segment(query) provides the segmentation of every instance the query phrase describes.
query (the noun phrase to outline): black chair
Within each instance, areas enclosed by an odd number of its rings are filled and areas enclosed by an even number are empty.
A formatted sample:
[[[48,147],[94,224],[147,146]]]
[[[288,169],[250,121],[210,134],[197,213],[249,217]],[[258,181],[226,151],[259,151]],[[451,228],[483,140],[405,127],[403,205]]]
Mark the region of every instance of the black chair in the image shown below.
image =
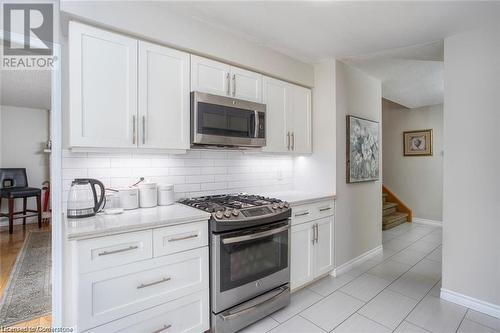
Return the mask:
[[[42,217],[41,202],[41,189],[38,188],[28,187],[28,182],[25,168],[0,168],[0,217],[8,217],[9,221],[9,233],[13,234],[13,223],[14,219],[23,218],[23,225],[26,225],[26,217],[38,216],[38,227],[41,228]],[[31,197],[36,197],[37,210],[27,210],[27,199]],[[23,211],[17,212],[14,211],[14,205],[15,199],[18,199],[23,198]],[[8,199],[8,214],[1,213],[1,205],[3,197],[4,198]],[[37,214],[26,215],[28,212]],[[23,216],[18,217],[14,216],[20,214]]]

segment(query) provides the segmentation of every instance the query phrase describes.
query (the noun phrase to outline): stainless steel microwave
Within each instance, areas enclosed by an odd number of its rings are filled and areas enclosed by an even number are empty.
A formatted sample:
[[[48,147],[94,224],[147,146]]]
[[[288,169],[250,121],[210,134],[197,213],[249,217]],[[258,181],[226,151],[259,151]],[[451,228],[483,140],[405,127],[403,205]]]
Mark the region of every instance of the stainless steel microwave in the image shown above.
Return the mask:
[[[241,100],[233,98],[198,92],[191,92],[191,142],[192,146],[201,145],[209,146],[253,148],[264,147],[266,144],[266,105],[264,104]]]

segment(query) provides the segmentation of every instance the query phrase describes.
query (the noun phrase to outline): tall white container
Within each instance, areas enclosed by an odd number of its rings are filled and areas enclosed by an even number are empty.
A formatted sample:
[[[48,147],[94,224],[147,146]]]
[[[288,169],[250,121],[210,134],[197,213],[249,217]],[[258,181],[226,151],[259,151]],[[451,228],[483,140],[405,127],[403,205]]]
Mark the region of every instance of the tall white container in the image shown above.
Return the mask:
[[[153,207],[157,206],[157,197],[158,199],[157,190],[157,183],[140,183],[139,185],[138,183],[139,193],[139,197],[140,207],[142,208],[146,208]]]
[[[169,184],[160,184],[158,187],[158,205],[162,206],[171,205],[171,204],[175,203],[174,186],[175,185]]]

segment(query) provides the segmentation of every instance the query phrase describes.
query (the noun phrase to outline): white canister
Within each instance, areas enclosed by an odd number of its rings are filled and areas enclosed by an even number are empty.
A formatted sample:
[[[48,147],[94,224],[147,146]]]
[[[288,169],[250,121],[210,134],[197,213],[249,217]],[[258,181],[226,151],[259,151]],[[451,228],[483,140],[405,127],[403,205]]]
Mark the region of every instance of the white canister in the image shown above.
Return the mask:
[[[170,205],[174,203],[175,203],[174,186],[175,185],[169,184],[162,184],[158,186],[158,205],[163,206]]]
[[[157,190],[157,184],[155,183],[140,183],[139,185],[138,183],[139,191],[139,197],[140,207],[143,208],[147,208],[157,206],[157,197],[158,199]]]
[[[139,206],[139,189],[135,187],[131,187],[127,188],[123,188],[119,189],[120,203],[121,208],[128,210],[137,209]]]

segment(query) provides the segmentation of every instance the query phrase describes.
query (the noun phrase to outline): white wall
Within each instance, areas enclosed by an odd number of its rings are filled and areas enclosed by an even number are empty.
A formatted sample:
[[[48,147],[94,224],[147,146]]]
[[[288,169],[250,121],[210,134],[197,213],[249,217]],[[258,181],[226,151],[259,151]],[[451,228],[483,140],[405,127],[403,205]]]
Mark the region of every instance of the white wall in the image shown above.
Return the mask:
[[[443,275],[442,288],[495,305],[493,314],[500,318],[500,179],[499,175],[500,163],[499,129],[500,125],[500,24],[488,29],[466,32],[445,39],[444,51],[445,71],[444,126],[444,143],[445,147],[444,164],[443,239]]]
[[[352,184],[346,184],[346,115],[352,115],[380,122],[382,117],[381,106],[381,82],[348,65],[337,60],[336,67],[336,149],[337,162],[336,164],[337,192],[335,228],[335,254],[337,267],[381,245],[382,241],[382,213],[381,180],[377,181]]]
[[[312,66],[272,50],[252,41],[231,33],[226,29],[222,29],[202,22],[198,20],[173,13],[154,2],[128,1],[113,2],[109,1],[61,1],[60,6],[64,18],[73,18],[108,27],[159,43],[215,58],[306,86],[312,86],[314,81],[314,72]]]
[[[399,198],[413,210],[413,217],[437,221],[442,221],[443,152],[443,104],[413,109],[406,108],[400,105],[384,99],[382,105],[383,153],[383,184],[396,194]],[[433,156],[423,156],[409,157],[403,155],[403,131],[420,130],[423,129],[433,129]]]
[[[293,189],[293,160],[292,156],[249,153],[234,151],[190,150],[187,154],[173,155],[129,154],[75,153],[65,150],[63,154],[63,202],[67,200],[69,187],[73,178],[96,178],[102,181],[106,187],[116,188],[129,186],[137,181],[141,176],[153,182],[174,184],[175,198],[199,196],[213,194],[243,192],[256,193],[284,191]]]
[[[41,153],[49,136],[49,113],[47,110],[17,107],[0,105],[1,123],[0,133],[1,167],[18,167],[27,169],[28,180],[29,186],[41,188],[42,181],[49,180],[49,155]],[[36,203],[34,199],[30,199],[27,207],[32,209],[36,208]],[[22,209],[22,200],[16,200],[16,209]],[[7,202],[3,201],[2,210],[6,211]]]
[[[294,172],[295,176],[295,189],[303,191],[310,192],[334,194],[336,183],[336,157],[336,133],[335,128],[336,124],[335,109],[335,59],[329,59],[315,66],[315,79],[313,93],[312,127],[313,131],[312,136],[313,153],[309,155],[299,156],[295,158]]]

